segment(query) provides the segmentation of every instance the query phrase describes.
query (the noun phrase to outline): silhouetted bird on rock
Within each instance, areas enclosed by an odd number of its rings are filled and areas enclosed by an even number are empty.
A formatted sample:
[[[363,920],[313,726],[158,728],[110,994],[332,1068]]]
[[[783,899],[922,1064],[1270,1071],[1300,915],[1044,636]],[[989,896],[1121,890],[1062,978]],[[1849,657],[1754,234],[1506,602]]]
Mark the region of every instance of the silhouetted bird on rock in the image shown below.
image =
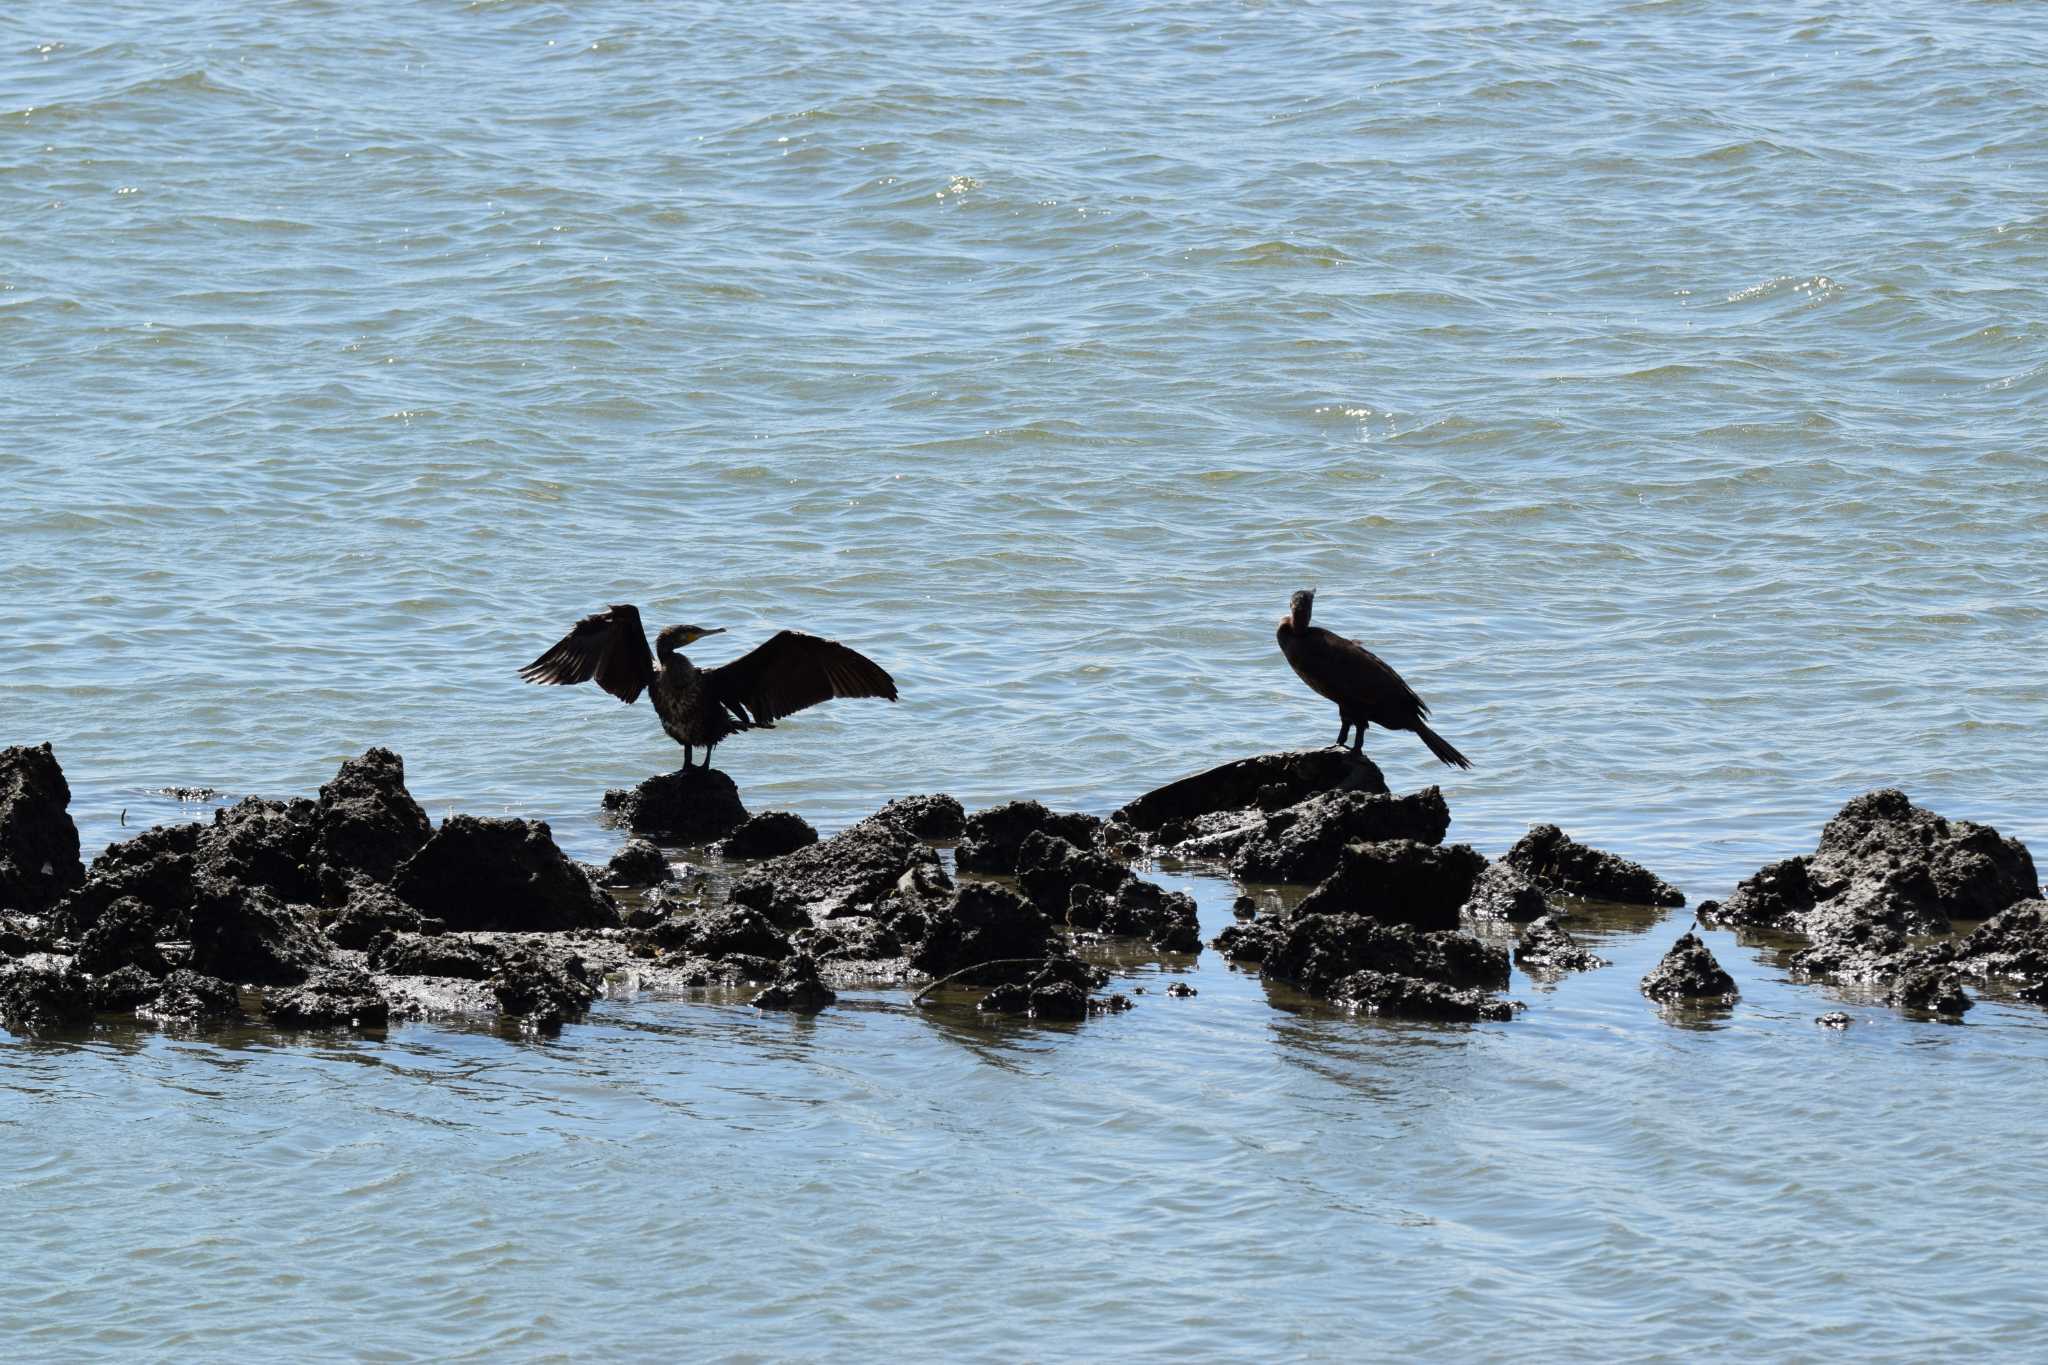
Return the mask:
[[[1338,706],[1340,715],[1339,747],[1356,728],[1352,752],[1362,752],[1363,733],[1369,722],[1390,730],[1407,730],[1416,733],[1435,756],[1447,765],[1470,769],[1472,763],[1424,722],[1430,709],[1391,667],[1359,643],[1310,624],[1315,592],[1307,589],[1293,594],[1288,615],[1280,620],[1276,640],[1290,665],[1309,687]]]

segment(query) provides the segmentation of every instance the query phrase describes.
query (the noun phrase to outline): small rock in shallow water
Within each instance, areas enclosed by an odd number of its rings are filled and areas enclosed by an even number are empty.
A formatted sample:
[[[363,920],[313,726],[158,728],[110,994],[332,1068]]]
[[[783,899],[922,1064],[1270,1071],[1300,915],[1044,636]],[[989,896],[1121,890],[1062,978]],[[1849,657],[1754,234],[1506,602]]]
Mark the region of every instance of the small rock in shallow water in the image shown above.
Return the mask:
[[[1267,754],[1227,763],[1146,793],[1119,810],[1113,818],[1139,831],[1157,831],[1169,823],[1193,821],[1206,814],[1260,808],[1261,800],[1292,804],[1319,793],[1344,789],[1384,794],[1388,791],[1383,775],[1368,757],[1333,747],[1321,749]]]
[[[229,982],[181,968],[167,975],[153,997],[135,1007],[137,1016],[162,1023],[193,1024],[203,1021],[240,1019],[243,1013],[238,989]]]
[[[1249,896],[1240,896],[1235,899],[1232,905],[1233,915],[1239,919],[1251,919],[1257,916],[1257,903]]]
[[[1635,862],[1577,843],[1555,825],[1536,825],[1505,854],[1504,861],[1522,871],[1532,882],[1547,892],[1625,903],[1680,907],[1686,902],[1683,894]]]
[[[0,1020],[12,1031],[33,1035],[67,1031],[85,1027],[92,1022],[91,979],[70,967],[17,967],[0,977]]]
[[[651,887],[674,880],[674,873],[666,857],[658,846],[645,839],[630,838],[612,857],[603,872],[602,879],[605,885],[616,887]]]
[[[155,997],[160,989],[160,979],[134,965],[127,965],[94,979],[91,988],[91,999],[94,1010],[104,1012],[131,1011]]]
[[[1542,891],[1518,868],[1504,861],[1497,860],[1488,863],[1476,880],[1461,913],[1468,918],[1516,923],[1534,923],[1549,915],[1549,907]]]
[[[581,866],[563,854],[543,820],[450,815],[421,849],[399,869],[393,887],[403,901],[459,930],[550,931],[617,926],[617,907]]]
[[[1009,875],[1017,873],[1020,852],[1031,835],[1041,832],[1085,849],[1093,847],[1103,823],[1098,817],[1077,813],[1057,813],[1035,800],[1017,800],[979,811],[965,819],[955,856],[959,869]]]
[[[731,778],[720,770],[699,766],[650,777],[633,788],[607,790],[601,801],[609,816],[637,834],[678,844],[704,844],[723,837],[749,818]]]
[[[1173,982],[1166,989],[1166,994],[1171,997],[1178,998],[1190,998],[1196,996],[1199,992],[1193,987],[1183,982]]]
[[[1853,1021],[1850,1015],[1841,1011],[1833,1011],[1817,1017],[1815,1023],[1826,1028],[1838,1030],[1845,1030],[1849,1028]]]
[[[816,829],[793,811],[767,811],[750,817],[722,842],[721,851],[728,858],[775,858],[817,843],[819,839]]]
[[[390,1007],[367,974],[356,969],[329,967],[314,974],[301,985],[268,994],[265,1003],[266,1018],[275,1026],[287,1028],[382,1027],[388,1020]]]
[[[1731,1001],[1739,995],[1735,982],[1720,966],[1704,943],[1695,935],[1689,932],[1679,938],[1658,965],[1642,980],[1640,988],[1645,995],[1661,1001]]]
[[[907,796],[890,801],[869,818],[895,824],[920,839],[933,840],[953,839],[961,835],[965,824],[965,813],[961,803],[949,794]]]
[[[798,953],[785,960],[775,982],[751,1001],[757,1008],[785,1010],[794,1013],[817,1013],[836,1001],[836,994],[826,986],[821,978],[816,960],[806,953]]]
[[[1545,915],[1530,923],[1513,953],[1514,961],[1526,969],[1564,972],[1592,970],[1609,965],[1608,961],[1582,948],[1553,915]]]
[[[1961,1016],[1973,1006],[1961,987],[1961,978],[1952,968],[1942,964],[1914,967],[1903,972],[1892,985],[1887,995],[1887,1003],[1895,1007],[1921,1010],[1951,1016]]]

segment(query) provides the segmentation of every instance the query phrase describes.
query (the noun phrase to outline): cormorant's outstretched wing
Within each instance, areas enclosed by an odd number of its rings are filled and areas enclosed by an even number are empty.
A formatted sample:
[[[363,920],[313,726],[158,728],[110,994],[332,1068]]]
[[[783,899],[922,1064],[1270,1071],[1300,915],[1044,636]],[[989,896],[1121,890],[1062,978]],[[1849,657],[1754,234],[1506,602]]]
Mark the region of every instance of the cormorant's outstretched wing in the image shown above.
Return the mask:
[[[785,629],[742,657],[704,672],[710,696],[742,718],[763,725],[826,700],[845,697],[879,697],[895,702],[898,692],[891,676],[868,658],[837,642]]]
[[[636,606],[621,604],[579,620],[574,629],[519,673],[528,682],[551,685],[574,684],[595,679],[602,689],[630,704],[653,682],[653,661]]]

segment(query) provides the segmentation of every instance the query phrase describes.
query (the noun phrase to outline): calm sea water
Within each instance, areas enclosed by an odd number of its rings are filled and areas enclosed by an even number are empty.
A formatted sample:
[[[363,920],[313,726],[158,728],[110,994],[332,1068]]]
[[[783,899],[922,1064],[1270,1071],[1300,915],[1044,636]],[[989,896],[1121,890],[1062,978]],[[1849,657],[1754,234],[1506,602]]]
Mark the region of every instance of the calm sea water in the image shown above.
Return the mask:
[[[675,761],[647,708],[519,684],[513,672],[587,610],[633,600],[654,620],[726,626],[707,663],[788,624],[844,638],[892,669],[903,703],[827,706],[720,751],[753,807],[793,807],[828,828],[915,790],[1106,809],[1182,771],[1336,732],[1277,656],[1270,627],[1297,586],[1404,671],[1478,769],[1451,776],[1405,735],[1373,747],[1396,787],[1443,781],[1461,837],[1495,853],[1538,819],[1645,860],[1699,899],[1811,839],[1842,798],[1881,783],[2048,848],[2041,744],[2048,579],[2048,39],[2034,7],[1416,6],[1062,4],[970,18],[937,6],[29,4],[0,16],[0,741],[56,744],[88,848],[181,811],[150,788],[305,793],[367,744],[397,747],[429,809],[543,815],[580,856],[607,853],[596,796]],[[1304,1008],[1203,956],[1198,995],[1073,1030],[1000,1027],[875,991],[814,1022],[761,1018],[734,1002],[616,1001],[554,1043],[418,1026],[360,1041],[105,1032],[84,1046],[0,1041],[0,1181],[7,1189],[0,1334],[32,1354],[483,1356],[1631,1355],[1918,1356],[1939,1345],[2048,1349],[2048,1308],[2031,1267],[2048,1032],[2041,1013],[1989,1005],[1949,1028],[1864,1009],[1846,1037],[1809,1022],[1836,1002],[1717,936],[1746,997],[1733,1015],[1674,1026],[1632,990],[1678,923],[1607,925],[1610,970],[1545,991],[1517,976],[1525,1017],[1480,1030],[1392,1026]],[[1233,890],[1197,883],[1212,932]]]

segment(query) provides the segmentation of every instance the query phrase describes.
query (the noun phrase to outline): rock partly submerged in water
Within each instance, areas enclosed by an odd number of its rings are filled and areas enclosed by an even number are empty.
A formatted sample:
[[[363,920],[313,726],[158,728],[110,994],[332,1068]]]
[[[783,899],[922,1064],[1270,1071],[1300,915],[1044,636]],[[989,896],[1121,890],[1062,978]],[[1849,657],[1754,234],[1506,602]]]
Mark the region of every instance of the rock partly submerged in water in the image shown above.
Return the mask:
[[[1403,840],[1429,845],[1441,844],[1448,830],[1451,814],[1439,788],[1433,786],[1401,797],[1355,790],[1318,793],[1270,813],[1252,812],[1255,818],[1236,828],[1186,840],[1173,851],[1183,858],[1195,860],[1227,860],[1234,876],[1243,881],[1313,884],[1334,873],[1345,848],[1352,843]]]
[[[1487,860],[1467,845],[1431,845],[1400,839],[1347,845],[1330,875],[1312,889],[1297,907],[1300,914],[1342,913],[1364,915],[1386,924],[1404,924],[1423,929],[1448,930],[1457,928],[1461,907],[1467,902]]]
[[[981,810],[965,818],[955,854],[958,869],[1001,875],[1015,875],[1023,846],[1036,833],[1061,838],[1078,847],[1094,847],[1103,824],[1099,818],[1081,813],[1057,813],[1035,800],[1018,800]]]
[[[610,859],[600,879],[606,887],[630,888],[645,888],[663,884],[674,879],[674,871],[661,849],[648,840],[636,837],[629,839]]]
[[[1576,842],[1555,825],[1545,824],[1535,826],[1507,852],[1503,861],[1522,872],[1530,881],[1548,893],[1630,904],[1676,907],[1685,904],[1684,894],[1636,863]]]
[[[1500,859],[1487,864],[1474,881],[1469,895],[1461,910],[1463,916],[1476,920],[1533,924],[1548,917],[1555,924],[1545,895],[1519,867]]]
[[[650,777],[633,788],[607,790],[601,801],[610,817],[638,835],[678,844],[705,844],[725,837],[747,820],[748,813],[731,778],[720,770],[699,766]]]
[[[1769,864],[1743,883],[1713,912],[1713,923],[1822,937],[1831,930],[1823,920],[1832,915],[1835,929],[1851,921],[1885,921],[1910,934],[1947,933],[1956,919],[1987,919],[2010,905],[2039,895],[2037,870],[2024,844],[1970,821],[1951,821],[1916,806],[1899,789],[1880,789],[1852,799],[1825,825],[1814,853]]]
[[[951,886],[934,850],[895,822],[870,817],[827,839],[750,867],[735,879],[729,892],[731,903],[759,911],[784,931],[805,927],[815,920],[874,913],[908,879],[940,888]]]
[[[818,1013],[836,1001],[836,994],[823,982],[817,961],[807,953],[796,953],[785,959],[775,981],[751,1001],[758,1008],[780,1010],[802,1014]]]
[[[20,965],[0,974],[0,1022],[12,1031],[33,1036],[77,1031],[91,1025],[93,1014],[90,977],[67,965]]]
[[[1265,975],[1317,996],[1392,1016],[1448,1021],[1507,1020],[1514,1008],[1494,995],[1509,982],[1507,952],[1455,931],[1425,930],[1356,913],[1305,913],[1298,909],[1291,915],[1258,919],[1226,928],[1215,945],[1225,956],[1242,963],[1257,963]]]
[[[392,888],[402,900],[456,930],[553,931],[618,926],[617,908],[582,866],[562,853],[545,821],[480,816],[450,815],[422,848],[399,869]]]
[[[1608,961],[1582,947],[1554,916],[1546,914],[1529,923],[1513,953],[1513,960],[1527,971],[1557,973],[1594,970],[1609,965]]]
[[[1659,963],[1643,980],[1640,988],[1643,994],[1665,1003],[1731,1003],[1739,994],[1735,982],[1720,966],[1702,940],[1689,931],[1680,937]]]
[[[1052,1021],[1075,1021],[1087,1017],[1093,1007],[1089,992],[1107,982],[1107,973],[1074,957],[1053,957],[1021,979],[998,985],[983,998],[977,1008],[983,1012]],[[1102,1010],[1114,1012],[1117,1006],[1105,1002]]]
[[[751,817],[735,829],[722,843],[720,852],[728,858],[775,858],[817,843],[819,839],[816,829],[793,811],[768,811]]]
[[[296,986],[265,994],[265,1014],[269,1022],[277,1027],[299,1029],[326,1029],[346,1027],[381,1028],[388,1022],[391,1008],[372,977],[358,969],[329,965]]]
[[[0,909],[41,914],[82,883],[84,876],[76,827],[68,811],[70,789],[49,743],[34,747],[18,746],[0,749]]]
[[[1333,748],[1267,754],[1234,761],[1176,781],[1144,794],[1115,812],[1111,820],[1147,834],[1218,813],[1254,809],[1271,811],[1296,804],[1319,793],[1346,790],[1385,794],[1388,790],[1383,775],[1370,759],[1345,749]]]

